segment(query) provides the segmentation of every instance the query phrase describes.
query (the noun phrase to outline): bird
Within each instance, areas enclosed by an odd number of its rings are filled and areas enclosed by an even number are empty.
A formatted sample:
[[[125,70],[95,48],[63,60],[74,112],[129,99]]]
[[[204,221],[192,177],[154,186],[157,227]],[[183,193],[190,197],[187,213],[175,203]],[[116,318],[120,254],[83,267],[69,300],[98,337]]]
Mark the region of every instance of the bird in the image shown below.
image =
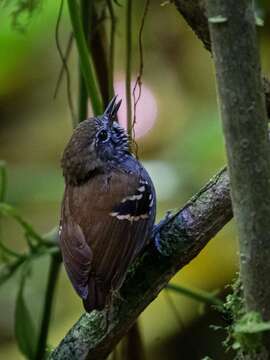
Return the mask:
[[[129,139],[127,133],[117,120],[117,113],[122,101],[117,101],[117,96],[114,96],[103,114],[83,121],[76,127],[63,153],[61,164],[65,181],[65,188],[62,204],[59,231],[60,245],[64,266],[71,282],[75,290],[82,300],[86,311],[101,310],[112,304],[115,294],[119,293],[126,276],[129,267],[150,240],[154,225],[156,212],[156,195],[153,183],[145,168],[129,149]]]

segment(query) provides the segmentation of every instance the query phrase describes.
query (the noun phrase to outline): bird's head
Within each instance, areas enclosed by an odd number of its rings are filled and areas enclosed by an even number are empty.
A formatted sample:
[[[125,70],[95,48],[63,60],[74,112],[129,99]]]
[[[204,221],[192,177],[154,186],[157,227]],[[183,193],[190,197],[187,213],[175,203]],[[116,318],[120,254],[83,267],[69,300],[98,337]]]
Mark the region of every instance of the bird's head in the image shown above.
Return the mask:
[[[101,171],[111,164],[119,162],[128,152],[128,137],[124,129],[120,126],[116,120],[117,113],[122,101],[116,102],[116,95],[110,102],[103,115],[88,119],[80,123],[74,131],[65,149],[61,163],[64,176],[67,182],[75,185],[87,180],[91,174],[96,171]]]

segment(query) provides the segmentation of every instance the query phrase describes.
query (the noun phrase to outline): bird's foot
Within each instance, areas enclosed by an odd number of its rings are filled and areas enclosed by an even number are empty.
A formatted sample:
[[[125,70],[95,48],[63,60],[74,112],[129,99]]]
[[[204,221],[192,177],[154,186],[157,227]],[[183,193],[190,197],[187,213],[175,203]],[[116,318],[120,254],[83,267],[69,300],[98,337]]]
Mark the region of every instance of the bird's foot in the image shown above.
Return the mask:
[[[125,300],[121,295],[119,289],[115,290],[116,289],[112,289],[111,292],[111,294],[113,301],[116,300],[125,301]]]
[[[167,225],[173,216],[172,212],[171,211],[167,211],[165,216],[158,224],[154,225],[154,227],[152,233],[152,237],[151,237],[155,244],[155,246],[159,252],[163,255],[165,255],[164,250],[163,252],[162,240],[161,242],[160,232],[161,228]]]

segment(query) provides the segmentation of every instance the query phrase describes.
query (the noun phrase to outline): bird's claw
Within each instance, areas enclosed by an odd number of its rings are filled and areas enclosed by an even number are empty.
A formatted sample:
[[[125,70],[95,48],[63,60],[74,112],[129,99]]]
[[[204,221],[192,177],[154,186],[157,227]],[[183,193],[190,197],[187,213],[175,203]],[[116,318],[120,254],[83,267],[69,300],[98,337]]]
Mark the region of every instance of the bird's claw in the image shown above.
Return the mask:
[[[155,244],[155,246],[160,253],[163,254],[162,246],[161,243],[160,232],[161,228],[168,224],[168,223],[171,219],[173,216],[172,212],[171,211],[167,211],[165,216],[158,224],[154,225],[153,231],[152,234],[152,238]]]

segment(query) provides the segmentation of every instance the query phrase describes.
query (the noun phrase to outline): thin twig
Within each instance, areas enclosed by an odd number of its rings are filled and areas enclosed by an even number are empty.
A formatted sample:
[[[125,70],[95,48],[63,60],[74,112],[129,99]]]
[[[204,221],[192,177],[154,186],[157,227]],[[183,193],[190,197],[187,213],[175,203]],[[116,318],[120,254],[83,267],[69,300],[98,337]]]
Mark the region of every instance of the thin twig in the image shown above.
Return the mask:
[[[27,222],[18,212],[15,208],[10,205],[6,203],[0,203],[0,213],[1,215],[10,217],[14,219],[19,223],[26,233],[39,243],[43,243],[43,239],[42,236],[38,234],[38,232],[34,229],[32,225]]]
[[[185,327],[185,325],[181,317],[181,316],[178,311],[177,307],[176,307],[174,302],[167,288],[165,288],[163,293],[166,298],[166,300],[172,311],[176,319],[177,323],[179,326],[179,330],[182,331]]]
[[[36,360],[39,360],[44,358],[47,342],[48,333],[52,310],[53,303],[55,292],[56,285],[59,273],[61,262],[58,255],[51,255],[51,261],[49,270],[48,281],[46,291],[44,304],[42,314],[42,318],[39,335],[36,356]]]
[[[67,88],[67,93],[68,103],[72,119],[73,125],[74,128],[76,125],[76,118],[72,100],[71,89],[71,80],[68,66],[66,60],[66,54],[63,54],[63,52],[60,44],[61,44],[59,33],[60,29],[60,24],[62,16],[64,3],[64,0],[61,0],[56,25],[55,32],[55,36],[56,46],[62,62],[62,68],[64,68],[66,74]],[[56,94],[57,86],[54,95],[55,98]]]
[[[16,256],[16,259],[7,263],[1,265],[0,270],[0,286],[8,280],[25,261],[26,260],[26,256],[22,255],[18,255],[20,256]]]
[[[126,98],[127,120],[127,130],[130,142],[130,149],[132,146],[132,112],[131,89],[131,81],[132,59],[132,0],[127,0],[126,5],[126,81],[125,85],[126,91]]]
[[[5,200],[7,188],[7,178],[6,163],[4,161],[0,161],[0,202],[4,202]]]
[[[85,84],[84,78],[80,70],[80,65],[79,68],[79,83],[78,102],[78,122],[81,122],[87,119],[88,117],[88,99],[87,90]]]
[[[212,305],[215,305],[221,307],[223,306],[223,302],[215,296],[212,294],[208,292],[200,290],[196,290],[184,287],[180,285],[175,285],[170,283],[165,287],[169,290],[173,291],[177,293],[191,298],[197,301]]]
[[[54,99],[57,97],[60,87],[64,74],[66,71],[66,69],[62,61],[62,64],[57,80],[53,97]],[[73,33],[70,33],[68,40],[68,41],[64,55],[65,64],[67,64],[71,51],[73,43]],[[69,91],[68,88],[67,91]],[[59,43],[58,46],[60,45]]]
[[[139,49],[139,69],[135,84],[133,88],[133,120],[132,124],[133,134],[133,139],[135,140],[135,133],[136,115],[137,105],[141,97],[142,83],[142,79],[144,66],[143,51],[143,42],[142,38],[146,17],[149,9],[150,1],[151,0],[146,0],[140,26],[139,33],[138,41]],[[136,149],[135,152],[137,156],[138,149],[136,141],[135,141],[134,141]],[[138,96],[136,98],[136,92],[137,86],[139,90]]]
[[[110,25],[111,23],[110,30],[110,39],[109,60],[109,78],[108,76],[109,84],[109,95],[111,99],[114,95],[114,66],[115,46],[115,41],[116,21],[116,17],[114,11],[113,5],[111,0],[107,0],[107,4],[110,16]]]
[[[2,241],[1,239],[0,244],[0,250],[5,254],[12,257],[19,258],[21,257],[21,254],[7,247]]]
[[[78,103],[78,121],[80,122],[85,120],[88,116],[88,97],[87,90],[84,78],[80,64],[79,63],[78,70],[79,82]],[[90,3],[86,0],[80,0],[80,6],[82,22],[83,27],[84,35],[87,40],[88,37],[88,33],[90,18],[89,9]]]

